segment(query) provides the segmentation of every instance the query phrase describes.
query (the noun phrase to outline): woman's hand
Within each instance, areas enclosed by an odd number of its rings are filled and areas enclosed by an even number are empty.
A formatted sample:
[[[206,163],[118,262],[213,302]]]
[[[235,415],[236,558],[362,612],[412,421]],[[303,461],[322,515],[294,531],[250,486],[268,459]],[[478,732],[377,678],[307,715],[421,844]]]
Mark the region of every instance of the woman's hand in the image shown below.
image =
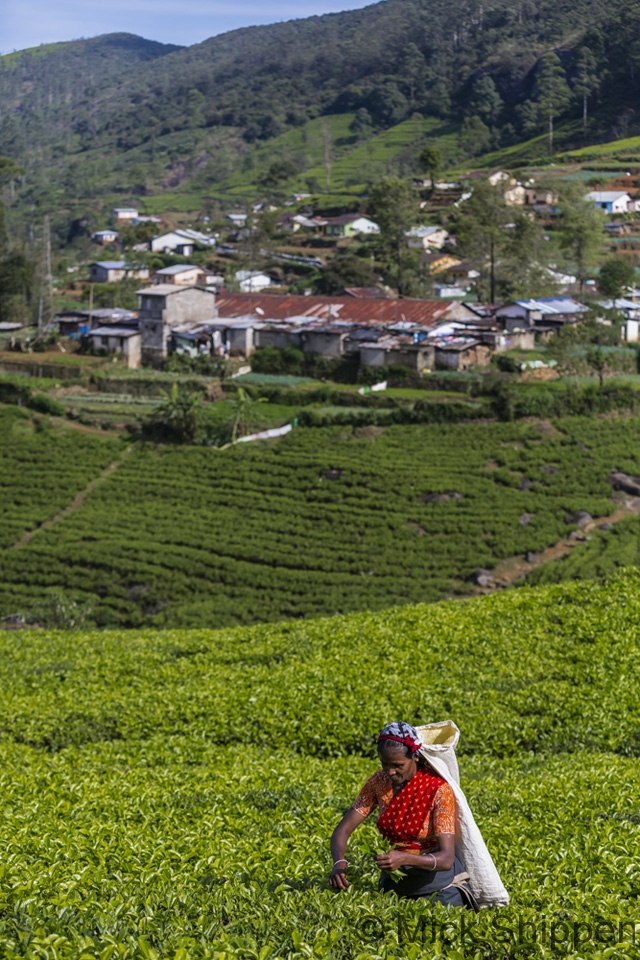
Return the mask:
[[[329,877],[329,884],[336,889],[344,891],[350,886],[350,884],[346,876],[346,865],[342,864],[338,864],[340,865],[334,866]]]
[[[397,850],[390,850],[389,852],[377,855],[376,859],[376,863],[379,869],[387,871],[391,871],[396,870],[405,865],[406,865],[406,854]]]

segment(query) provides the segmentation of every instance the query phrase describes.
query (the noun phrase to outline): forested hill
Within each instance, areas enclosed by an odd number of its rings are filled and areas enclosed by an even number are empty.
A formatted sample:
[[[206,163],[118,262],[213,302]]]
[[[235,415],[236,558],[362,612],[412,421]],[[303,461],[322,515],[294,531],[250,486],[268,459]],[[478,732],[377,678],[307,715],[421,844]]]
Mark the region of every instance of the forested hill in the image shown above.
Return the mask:
[[[126,33],[115,33],[93,38],[39,46],[0,57],[0,93],[3,114],[10,112],[43,114],[67,104],[87,98],[98,98],[104,81],[117,83],[139,64],[165,56],[183,48],[172,44],[164,44]]]
[[[237,157],[250,142],[268,140],[323,114],[362,111],[364,129],[381,130],[417,113],[459,123],[467,116],[483,120],[480,139],[490,130],[493,146],[529,138],[544,122],[534,109],[536,74],[541,56],[552,49],[558,54],[574,97],[564,114],[581,117],[580,85],[586,83],[594,106],[590,135],[595,139],[609,133],[625,135],[639,123],[634,111],[640,84],[640,5],[631,0],[387,0],[359,10],[230,32],[182,50],[122,34],[40,48],[0,58],[0,153],[14,157],[37,177],[46,166],[80,162],[87,153],[113,167],[119,154],[148,145],[148,154],[136,158],[138,179],[143,184],[159,140],[186,131],[194,146],[208,138],[227,136],[225,148]]]

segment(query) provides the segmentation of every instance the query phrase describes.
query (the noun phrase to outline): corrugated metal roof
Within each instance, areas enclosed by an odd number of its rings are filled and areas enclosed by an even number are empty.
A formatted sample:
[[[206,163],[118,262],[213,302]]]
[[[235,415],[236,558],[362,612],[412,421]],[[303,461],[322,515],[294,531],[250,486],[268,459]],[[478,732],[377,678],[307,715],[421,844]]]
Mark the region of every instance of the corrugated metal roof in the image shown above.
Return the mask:
[[[134,336],[140,336],[139,331],[134,329],[114,326],[107,326],[105,327],[99,327],[92,330],[89,335],[90,337],[99,336],[105,336],[110,337],[117,336],[127,338]]]
[[[215,301],[220,318],[256,316],[266,320],[289,320],[293,318],[303,318],[334,321],[338,320],[356,323],[370,323],[384,326],[402,321],[424,326],[432,326],[447,316],[452,307],[459,306],[448,301],[409,299],[386,300],[377,298],[331,297],[267,294],[239,294],[222,292]]]
[[[169,276],[178,275],[183,272],[197,270],[195,271],[203,272],[201,268],[195,265],[186,264],[184,265],[176,265],[167,267],[156,271],[156,275]]]

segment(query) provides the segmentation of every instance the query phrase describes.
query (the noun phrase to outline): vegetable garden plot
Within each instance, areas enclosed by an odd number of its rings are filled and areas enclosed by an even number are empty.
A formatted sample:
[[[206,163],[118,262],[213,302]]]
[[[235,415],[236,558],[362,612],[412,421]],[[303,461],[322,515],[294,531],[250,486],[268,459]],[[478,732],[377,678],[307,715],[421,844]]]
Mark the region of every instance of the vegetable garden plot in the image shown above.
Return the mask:
[[[91,601],[99,625],[218,625],[311,616],[438,599],[469,588],[465,581],[476,567],[493,567],[504,557],[544,549],[568,533],[566,515],[582,509],[601,517],[613,510],[606,478],[613,467],[637,474],[640,419],[574,420],[559,421],[551,437],[529,423],[391,427],[375,438],[339,428],[298,430],[277,445],[219,451],[194,447],[141,447],[71,515],[38,535],[23,549],[6,553],[0,560],[0,612],[11,613],[56,586]]]
[[[454,603],[398,608],[381,613],[220,631],[49,633],[42,631],[0,637],[0,847],[0,955],[11,957],[104,960],[298,958],[514,957],[635,960],[638,948],[631,941],[638,915],[640,803],[637,677],[640,598],[638,574],[626,574],[604,584],[567,584]],[[372,821],[356,832],[349,847],[351,890],[343,896],[327,887],[329,833],[375,767],[374,734],[393,715],[416,721],[452,717],[462,729],[461,782],[512,898],[509,908],[470,916],[421,903],[400,903],[377,894],[373,857],[382,844]]]

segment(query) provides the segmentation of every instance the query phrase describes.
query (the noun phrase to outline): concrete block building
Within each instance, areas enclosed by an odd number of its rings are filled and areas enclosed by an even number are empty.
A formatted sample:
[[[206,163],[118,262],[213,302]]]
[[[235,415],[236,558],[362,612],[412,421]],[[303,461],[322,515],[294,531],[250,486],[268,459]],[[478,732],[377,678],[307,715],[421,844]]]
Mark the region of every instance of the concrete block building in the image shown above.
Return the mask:
[[[158,364],[168,355],[173,328],[189,322],[211,320],[215,317],[215,291],[193,286],[189,287],[170,284],[157,284],[138,291],[138,312],[142,351],[142,363],[151,365]]]

